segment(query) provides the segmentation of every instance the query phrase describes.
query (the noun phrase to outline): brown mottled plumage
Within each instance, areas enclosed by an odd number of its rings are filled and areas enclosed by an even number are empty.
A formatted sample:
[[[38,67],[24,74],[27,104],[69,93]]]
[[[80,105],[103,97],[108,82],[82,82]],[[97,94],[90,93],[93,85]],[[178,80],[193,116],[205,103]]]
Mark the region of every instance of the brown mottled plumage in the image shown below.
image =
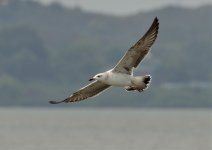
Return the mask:
[[[50,101],[51,104],[57,104],[62,102],[66,102],[66,103],[70,102],[74,102],[79,101],[86,99],[90,97],[96,96],[109,87],[111,86],[106,84],[105,84],[99,81],[95,81],[82,88],[78,91],[74,93],[69,97],[62,101],[56,102],[58,101]]]
[[[126,53],[114,68],[114,72],[118,72],[123,73],[130,74],[132,73],[132,69],[137,67],[138,65],[141,61],[146,55],[149,52],[150,48],[153,44],[157,37],[159,27],[159,23],[157,17],[156,17],[153,22],[151,26],[144,36],[128,50]]]
[[[149,84],[151,79],[149,75],[145,76],[136,77],[132,79],[131,75],[132,75],[133,68],[136,68],[146,55],[149,52],[150,48],[156,40],[159,28],[159,24],[157,16],[153,22],[150,28],[149,29],[141,39],[130,48],[118,63],[113,69],[101,74],[97,74],[95,77],[96,80],[99,80],[93,82],[86,86],[82,88],[78,91],[74,93],[70,96],[64,100],[60,101],[50,101],[51,104],[56,104],[64,102],[68,103],[69,102],[75,102],[79,101],[92,97],[96,96],[108,88],[112,85],[114,86],[119,84],[120,86],[121,84],[119,78],[121,78],[130,80],[126,82],[126,90],[130,91],[132,90],[136,90],[140,92],[147,88]],[[108,79],[108,74],[111,75],[111,81],[106,81],[106,79],[104,76],[105,74]],[[119,80],[119,83],[109,84],[106,83],[113,83],[114,81],[115,80]],[[136,82],[135,84],[130,83],[130,86],[129,83],[133,81],[137,81]],[[148,77],[148,84],[145,79]],[[100,79],[104,77],[105,79]],[[124,81],[126,80],[121,80]]]

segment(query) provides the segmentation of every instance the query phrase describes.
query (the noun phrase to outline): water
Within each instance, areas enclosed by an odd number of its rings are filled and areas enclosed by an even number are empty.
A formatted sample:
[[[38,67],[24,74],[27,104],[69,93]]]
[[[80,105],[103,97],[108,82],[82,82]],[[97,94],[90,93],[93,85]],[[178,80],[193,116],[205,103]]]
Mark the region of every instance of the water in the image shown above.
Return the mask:
[[[211,140],[212,142],[212,135],[211,110],[188,110],[184,109],[176,110],[138,109],[132,110],[134,109],[50,109],[44,108],[40,109],[32,108],[25,109],[17,108],[10,108],[6,109],[1,107],[0,112],[0,149],[3,150],[212,150]]]

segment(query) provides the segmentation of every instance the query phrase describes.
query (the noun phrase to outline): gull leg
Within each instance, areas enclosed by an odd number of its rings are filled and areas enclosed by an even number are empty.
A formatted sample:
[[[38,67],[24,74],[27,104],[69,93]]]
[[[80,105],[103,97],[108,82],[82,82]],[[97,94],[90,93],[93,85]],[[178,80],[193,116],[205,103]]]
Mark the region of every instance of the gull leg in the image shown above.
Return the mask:
[[[124,89],[127,91],[133,91],[137,90],[133,87],[129,87],[131,86],[127,87]]]

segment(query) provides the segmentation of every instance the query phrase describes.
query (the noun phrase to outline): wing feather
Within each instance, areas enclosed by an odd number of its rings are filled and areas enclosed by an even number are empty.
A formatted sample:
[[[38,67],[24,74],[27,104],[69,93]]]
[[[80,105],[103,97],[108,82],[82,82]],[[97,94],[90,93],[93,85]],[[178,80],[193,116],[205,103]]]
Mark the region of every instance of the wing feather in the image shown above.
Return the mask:
[[[98,95],[105,90],[111,86],[106,84],[105,84],[99,81],[94,81],[96,82],[93,82],[82,88],[78,91],[74,93],[70,96],[64,100],[60,101],[48,101],[52,104],[56,104],[64,102],[68,103],[69,102],[75,102],[87,99],[87,98],[96,96]]]
[[[118,63],[113,69],[114,72],[116,72],[130,74],[132,73],[132,69],[137,67],[138,65],[146,55],[149,51],[151,46],[152,46],[155,41],[157,37],[159,26],[159,22],[157,17],[156,17],[153,22],[150,28],[149,29],[142,38],[129,49]]]

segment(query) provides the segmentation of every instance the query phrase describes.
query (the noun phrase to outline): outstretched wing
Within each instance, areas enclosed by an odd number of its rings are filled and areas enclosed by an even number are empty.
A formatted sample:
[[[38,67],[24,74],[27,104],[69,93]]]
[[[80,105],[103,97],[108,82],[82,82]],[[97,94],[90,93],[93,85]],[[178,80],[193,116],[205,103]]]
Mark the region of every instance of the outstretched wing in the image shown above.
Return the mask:
[[[149,29],[141,39],[126,52],[126,53],[114,68],[113,71],[116,72],[128,74],[130,74],[132,73],[132,69],[137,67],[138,65],[141,61],[146,55],[149,51],[150,48],[153,44],[156,39],[158,32],[159,27],[159,23],[157,17],[156,17],[153,22],[150,28]]]
[[[74,93],[69,97],[64,100],[60,101],[48,101],[52,104],[56,104],[64,102],[68,103],[69,102],[75,102],[79,101],[84,100],[90,97],[96,96],[111,86],[106,84],[105,84],[99,81],[94,81],[96,82],[93,82],[86,86],[82,88],[78,91]]]

